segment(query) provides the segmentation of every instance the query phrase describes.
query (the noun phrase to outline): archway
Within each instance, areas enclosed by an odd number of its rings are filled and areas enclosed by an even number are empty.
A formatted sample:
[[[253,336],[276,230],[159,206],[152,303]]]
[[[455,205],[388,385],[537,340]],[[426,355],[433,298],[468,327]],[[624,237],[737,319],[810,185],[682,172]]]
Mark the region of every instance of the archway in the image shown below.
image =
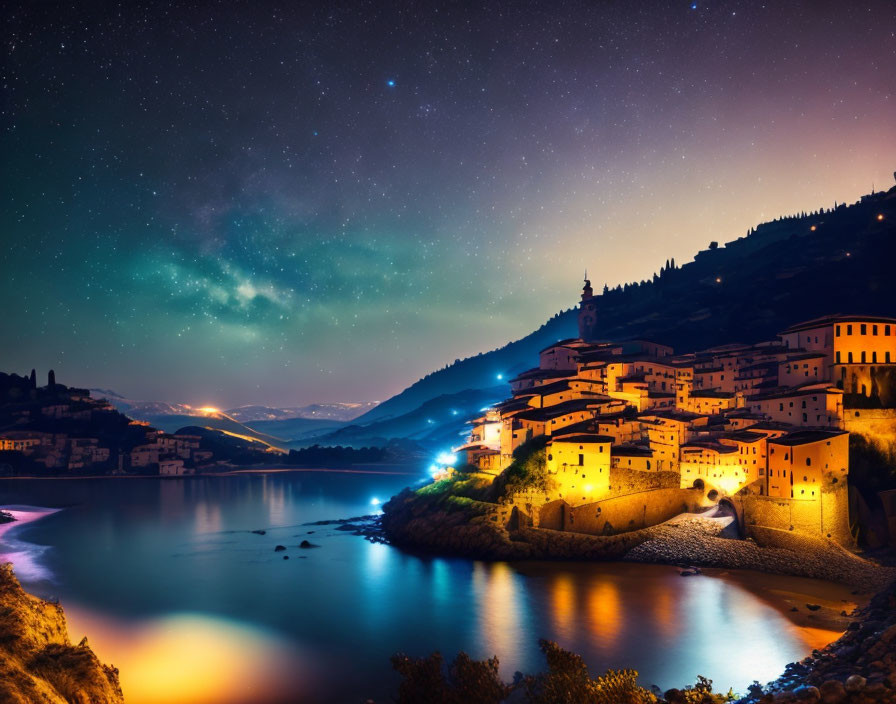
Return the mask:
[[[736,532],[738,536],[743,536],[742,525],[742,514],[738,510],[734,502],[729,497],[722,497],[717,504],[716,517],[731,517],[733,520],[731,526]]]

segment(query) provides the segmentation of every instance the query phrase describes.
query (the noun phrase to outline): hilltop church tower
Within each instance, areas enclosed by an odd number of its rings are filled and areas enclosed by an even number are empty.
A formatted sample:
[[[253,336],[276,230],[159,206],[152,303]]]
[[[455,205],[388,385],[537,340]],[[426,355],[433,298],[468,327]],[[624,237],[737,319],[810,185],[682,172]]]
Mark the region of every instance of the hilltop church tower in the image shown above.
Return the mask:
[[[587,269],[585,273],[584,285],[581,296],[581,301],[578,314],[578,326],[580,338],[587,341],[595,339],[596,321],[596,302],[594,298],[591,283],[587,276]]]

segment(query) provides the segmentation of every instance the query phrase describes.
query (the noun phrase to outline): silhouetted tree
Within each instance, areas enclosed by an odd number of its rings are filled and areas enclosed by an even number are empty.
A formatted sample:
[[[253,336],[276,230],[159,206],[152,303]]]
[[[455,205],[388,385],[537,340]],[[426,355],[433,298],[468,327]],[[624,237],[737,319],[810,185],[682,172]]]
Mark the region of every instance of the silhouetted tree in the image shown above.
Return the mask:
[[[55,387],[56,383],[55,374],[54,370],[50,369],[48,373],[48,386],[51,390]]]
[[[33,390],[37,387],[36,374],[36,370],[32,368],[30,375],[30,386]]]

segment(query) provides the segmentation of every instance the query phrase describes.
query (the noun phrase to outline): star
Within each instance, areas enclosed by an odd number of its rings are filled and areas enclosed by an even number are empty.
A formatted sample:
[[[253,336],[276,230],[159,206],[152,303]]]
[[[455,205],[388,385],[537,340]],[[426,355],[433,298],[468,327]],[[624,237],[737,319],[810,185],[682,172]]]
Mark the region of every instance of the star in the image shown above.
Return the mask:
[[[391,88],[396,86],[396,81],[393,79],[389,79],[386,81],[386,85]]]

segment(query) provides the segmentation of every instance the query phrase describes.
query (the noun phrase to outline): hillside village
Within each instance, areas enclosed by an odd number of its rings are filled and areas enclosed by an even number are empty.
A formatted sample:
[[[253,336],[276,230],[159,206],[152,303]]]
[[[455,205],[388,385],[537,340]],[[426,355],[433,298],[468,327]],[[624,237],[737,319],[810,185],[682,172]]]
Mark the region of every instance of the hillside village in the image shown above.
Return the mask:
[[[240,444],[252,445],[251,456],[261,454],[264,445],[236,439],[226,452],[215,451],[204,435],[187,432],[165,433],[144,422],[130,419],[119,412],[106,400],[92,398],[88,390],[57,383],[54,372],[49,372],[46,386],[39,386],[33,369],[30,376],[0,373],[0,473],[11,474],[62,475],[93,474],[150,474],[166,476],[180,476],[214,468],[238,454]]]
[[[503,518],[528,525],[595,534],[656,524],[681,512],[720,503],[741,521],[748,535],[753,526],[806,532],[851,544],[848,486],[850,431],[888,442],[896,438],[896,317],[832,315],[788,327],[774,340],[748,345],[730,344],[681,355],[666,345],[637,340],[617,343],[593,339],[599,312],[590,282],[586,279],[578,312],[579,338],[560,341],[541,350],[538,366],[511,379],[512,396],[475,419],[468,442],[458,449],[481,476],[497,477],[513,463],[521,448],[545,446],[546,483],[536,490],[530,487],[507,498],[513,514]]]

